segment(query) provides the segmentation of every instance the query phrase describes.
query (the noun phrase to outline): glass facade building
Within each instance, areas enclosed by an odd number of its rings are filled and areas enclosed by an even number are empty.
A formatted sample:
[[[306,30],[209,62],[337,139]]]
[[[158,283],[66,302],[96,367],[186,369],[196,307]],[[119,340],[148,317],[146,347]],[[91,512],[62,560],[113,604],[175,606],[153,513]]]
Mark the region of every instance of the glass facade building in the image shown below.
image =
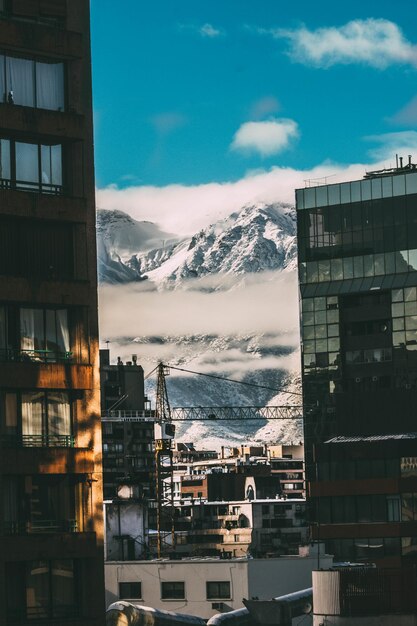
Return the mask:
[[[355,545],[355,537],[374,536],[358,532],[357,525],[378,523],[401,524],[403,520],[392,513],[393,497],[397,498],[394,511],[400,511],[401,493],[394,493],[382,475],[376,479],[372,474],[358,476],[349,474],[351,466],[365,467],[365,461],[381,462],[385,455],[382,442],[394,436],[416,431],[417,381],[417,170],[410,162],[406,167],[367,174],[363,180],[301,189],[296,191],[302,347],[302,368],[306,470],[309,492],[315,502],[313,520],[324,529],[332,527],[327,536],[339,546]],[[390,547],[385,555],[401,554],[401,532],[392,528],[375,538]],[[340,480],[354,485],[344,492],[342,482],[334,490],[326,487],[334,480],[322,470],[330,462],[339,466]],[[375,459],[370,445],[362,439],[379,437]],[[407,455],[417,456],[415,440],[408,442]],[[336,556],[349,559],[360,552],[359,548]],[[362,516],[362,507],[375,503],[375,516],[372,507]],[[390,460],[400,466],[403,451]],[[376,492],[372,493],[372,480],[382,481]],[[366,555],[376,554],[371,540]],[[401,492],[401,476],[394,491]],[[333,524],[338,524],[340,533],[335,535]],[[407,529],[408,537],[415,535],[415,530]],[[347,438],[340,447],[338,438]],[[340,530],[343,521],[346,530]]]

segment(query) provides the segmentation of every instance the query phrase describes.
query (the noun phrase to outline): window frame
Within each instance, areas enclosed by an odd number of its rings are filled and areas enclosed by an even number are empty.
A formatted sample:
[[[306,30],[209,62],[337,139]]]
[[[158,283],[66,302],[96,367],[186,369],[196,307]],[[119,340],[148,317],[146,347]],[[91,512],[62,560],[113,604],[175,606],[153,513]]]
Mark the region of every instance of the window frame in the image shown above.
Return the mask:
[[[143,599],[142,594],[142,581],[119,581],[118,586],[118,594],[119,600],[130,600],[128,599],[137,600],[141,600]],[[126,595],[121,593],[121,588],[123,585],[127,585],[134,586],[138,585],[139,593],[140,594],[130,594]],[[131,591],[131,586],[130,589]]]
[[[206,581],[206,600],[232,600],[231,585],[230,581]],[[221,590],[222,585],[227,586],[228,591],[222,592]]]
[[[171,600],[169,601],[185,600],[186,598],[185,581],[161,581],[161,600]],[[167,591],[172,587],[172,592]],[[172,595],[166,595],[170,593]]]

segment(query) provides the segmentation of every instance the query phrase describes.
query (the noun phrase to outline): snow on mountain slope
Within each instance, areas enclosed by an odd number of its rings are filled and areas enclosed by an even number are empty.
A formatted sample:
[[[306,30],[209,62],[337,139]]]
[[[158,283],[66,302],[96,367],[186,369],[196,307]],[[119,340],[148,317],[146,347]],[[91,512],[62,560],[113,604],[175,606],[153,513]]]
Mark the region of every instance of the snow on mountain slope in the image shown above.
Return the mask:
[[[121,282],[146,278],[163,288],[180,287],[185,280],[219,273],[240,275],[268,270],[294,268],[296,252],[294,212],[289,206],[280,204],[268,205],[261,204],[253,206],[248,206],[194,235],[191,239],[176,241],[147,222],[138,222],[119,211],[97,211],[100,279],[105,282],[114,282],[115,269],[108,261],[114,261],[119,269]],[[151,244],[159,236],[160,246],[150,249]],[[105,272],[108,263],[110,272]]]
[[[140,272],[136,268],[125,263],[122,259],[140,251],[146,251],[160,246],[161,249],[171,244],[173,240],[178,240],[174,235],[161,231],[157,225],[151,222],[135,220],[122,211],[110,211],[98,209],[96,222],[97,232],[98,264],[99,281],[113,283],[121,283],[135,281],[142,279]]]
[[[208,226],[190,238],[180,238],[163,232],[152,222],[139,222],[120,211],[98,211],[97,222],[99,277],[102,283],[129,283],[147,280],[140,289],[151,289],[153,302],[160,309],[163,292],[179,296],[178,301],[187,290],[208,294],[219,289],[233,292],[233,302],[240,302],[241,290],[247,290],[248,278],[256,276],[256,282],[264,282],[265,303],[276,282],[275,275],[284,271],[295,278],[296,256],[295,217],[293,208],[285,204],[258,205],[244,207],[227,218]],[[110,335],[113,355],[128,359],[129,354],[136,353],[146,372],[152,370],[158,358],[190,370],[209,372],[272,388],[268,390],[172,371],[167,383],[172,406],[263,406],[267,404],[297,402],[299,397],[278,396],[274,390],[296,386],[299,355],[294,350],[295,343],[285,339],[285,332],[293,332],[298,324],[295,314],[292,329],[281,328],[281,320],[277,306],[277,316],[273,318],[271,332],[257,330],[255,314],[253,332],[241,331],[236,317],[236,331],[231,334],[206,333],[179,336],[163,325],[156,336],[141,335],[141,317],[138,318],[137,336],[126,336],[123,327],[117,335]],[[183,424],[179,427],[179,437],[183,440],[193,441],[205,448],[226,443],[262,440],[298,441],[303,436],[300,423],[250,421],[246,422],[223,422]],[[149,378],[146,391],[150,397],[154,396],[155,381]],[[200,313],[209,322],[210,313],[208,308]],[[167,324],[174,313],[167,310]]]

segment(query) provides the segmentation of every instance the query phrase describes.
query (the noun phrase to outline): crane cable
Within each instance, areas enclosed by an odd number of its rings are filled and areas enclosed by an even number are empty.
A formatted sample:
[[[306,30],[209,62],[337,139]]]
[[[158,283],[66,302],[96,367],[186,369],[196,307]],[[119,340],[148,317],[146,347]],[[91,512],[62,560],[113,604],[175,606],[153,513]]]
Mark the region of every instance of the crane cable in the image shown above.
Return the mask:
[[[254,387],[286,394],[298,396],[302,396],[302,393],[296,392],[287,391],[281,388],[276,388],[264,385],[256,384],[220,376],[186,369],[171,365],[167,365],[168,368],[196,375],[203,376],[220,380],[230,382],[247,386]],[[157,365],[151,372],[146,375],[145,379],[149,378],[158,368]]]

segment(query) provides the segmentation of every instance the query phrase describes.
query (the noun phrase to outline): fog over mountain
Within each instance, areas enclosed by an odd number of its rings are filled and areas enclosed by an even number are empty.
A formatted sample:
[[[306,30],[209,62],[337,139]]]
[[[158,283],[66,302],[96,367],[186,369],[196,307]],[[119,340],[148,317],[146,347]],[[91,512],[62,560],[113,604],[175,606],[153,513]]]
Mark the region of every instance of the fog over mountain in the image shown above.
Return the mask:
[[[290,205],[257,203],[242,209],[186,238],[164,232],[153,222],[135,220],[124,212],[98,210],[97,221],[102,338],[109,341],[113,359],[120,355],[124,360],[135,352],[146,373],[152,370],[159,359],[182,368],[224,376],[277,389],[299,390],[298,371],[299,366],[295,223],[294,210]],[[284,404],[298,402],[300,396],[290,396],[259,388],[231,383],[171,370],[167,385],[172,406],[212,406]],[[266,423],[251,421],[184,424],[180,430],[183,439],[191,440],[207,447],[250,440],[298,440],[301,436],[300,424]],[[151,397],[154,392],[155,381],[150,377],[147,390]]]

